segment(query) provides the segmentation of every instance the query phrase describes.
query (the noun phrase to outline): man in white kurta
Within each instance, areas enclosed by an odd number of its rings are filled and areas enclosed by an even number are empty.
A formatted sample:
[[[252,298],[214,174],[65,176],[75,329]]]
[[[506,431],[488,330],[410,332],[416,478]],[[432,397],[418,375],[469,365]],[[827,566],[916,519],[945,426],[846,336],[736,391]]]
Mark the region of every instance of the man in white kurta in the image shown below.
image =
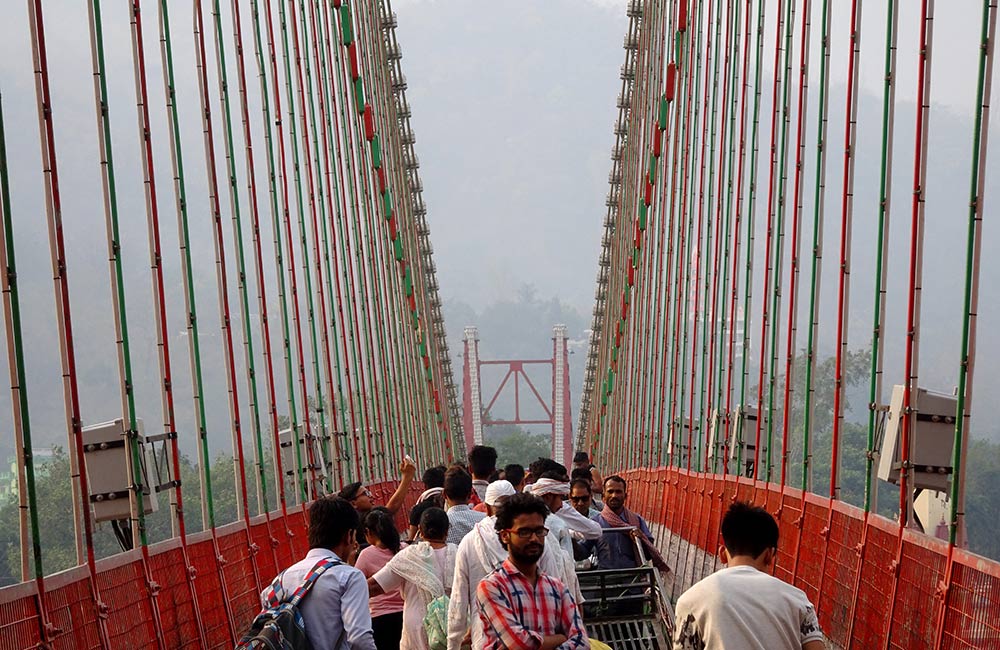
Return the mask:
[[[472,648],[483,648],[485,641],[482,625],[476,610],[476,589],[481,580],[498,568],[507,557],[507,551],[503,548],[495,527],[495,510],[504,499],[517,492],[508,481],[496,481],[488,486],[485,500],[489,516],[476,524],[472,531],[462,540],[457,552],[448,615],[448,650],[459,650],[466,638],[471,636]],[[561,549],[558,541],[550,531],[539,566],[544,573],[558,578],[566,585],[578,603],[583,602],[572,558]]]

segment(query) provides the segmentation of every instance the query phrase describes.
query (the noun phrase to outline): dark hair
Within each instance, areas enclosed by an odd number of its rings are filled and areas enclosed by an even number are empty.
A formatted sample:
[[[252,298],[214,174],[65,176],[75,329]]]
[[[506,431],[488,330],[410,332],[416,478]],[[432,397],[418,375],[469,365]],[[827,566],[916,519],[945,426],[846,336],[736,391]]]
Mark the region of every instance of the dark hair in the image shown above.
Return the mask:
[[[627,484],[626,480],[617,474],[613,474],[613,475],[606,477],[603,482],[602,487],[606,487],[609,482],[617,482],[622,484],[625,492],[627,493]]]
[[[473,488],[472,478],[469,473],[459,467],[452,467],[446,473],[443,487],[445,496],[451,501],[456,502],[462,502],[466,501],[470,498]]]
[[[500,470],[494,470],[490,475],[488,479],[490,483],[498,481],[502,478]]]
[[[571,475],[571,480],[591,480],[592,474],[590,468],[576,468],[572,470]]]
[[[581,451],[577,451],[574,455],[573,459],[573,463],[589,463],[590,461],[589,456],[587,452]]]
[[[539,498],[531,494],[519,493],[509,497],[499,505],[496,511],[496,517],[495,530],[500,531],[510,529],[518,516],[529,514],[538,514],[544,520],[550,513],[548,506]]]
[[[338,494],[338,496],[348,501],[351,501],[357,498],[363,483],[359,482],[354,482],[342,488]]]
[[[778,547],[779,529],[774,518],[763,508],[738,501],[730,505],[721,522],[721,532],[725,546],[731,556],[750,556],[757,559],[766,549]]]
[[[571,490],[578,486],[585,488],[588,492],[588,493],[592,494],[592,489],[590,481],[585,479],[574,479],[571,484]]]
[[[472,475],[477,478],[483,479],[488,477],[496,470],[497,453],[496,449],[492,447],[481,445],[476,445],[468,452],[468,460]]]
[[[446,512],[440,508],[433,507],[425,510],[420,518],[419,525],[420,532],[425,540],[441,540],[447,538],[450,523]]]
[[[505,477],[515,488],[524,481],[525,471],[523,466],[518,464],[507,464],[504,469]]]
[[[381,508],[372,511],[367,514],[364,520],[364,526],[366,531],[370,532],[387,548],[394,554],[398,553],[400,548],[400,535],[396,528],[393,517],[385,510]]]
[[[425,489],[443,487],[444,483],[446,468],[440,465],[426,469],[422,476],[422,481],[424,485]]]
[[[432,507],[443,508],[445,504],[442,495],[435,495],[434,497],[430,497],[414,505],[410,512],[409,519],[410,526],[419,526],[420,517],[425,510]]]
[[[530,464],[530,472],[533,477],[537,479],[547,472],[554,471],[561,471],[562,475],[567,475],[566,467],[552,459],[539,457],[538,459]]]
[[[308,512],[308,539],[310,548],[321,548],[330,550],[344,542],[346,536],[353,535],[359,524],[359,515],[351,504],[346,500],[338,496],[319,498],[310,505]]]
[[[561,470],[552,469],[544,472],[537,478],[542,478],[566,482],[568,477],[567,476],[565,469]]]

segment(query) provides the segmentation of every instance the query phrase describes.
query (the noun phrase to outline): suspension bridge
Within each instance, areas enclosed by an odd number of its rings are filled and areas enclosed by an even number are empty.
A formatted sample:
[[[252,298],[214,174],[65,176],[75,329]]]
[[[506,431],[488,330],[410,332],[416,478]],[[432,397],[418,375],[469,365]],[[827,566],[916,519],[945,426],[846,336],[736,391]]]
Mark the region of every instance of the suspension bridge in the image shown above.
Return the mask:
[[[194,0],[183,7],[167,0],[87,1],[86,24],[67,24],[51,1],[27,0],[0,9],[5,21],[22,25],[34,89],[0,79],[0,279],[19,505],[20,582],[0,589],[0,648],[230,648],[259,608],[258,593],[279,570],[305,554],[305,504],[355,480],[383,499],[396,488],[398,459],[410,454],[420,467],[458,459],[483,433],[479,366],[498,363],[531,386],[552,427],[554,457],[586,449],[605,474],[617,471],[630,479],[630,505],[653,523],[679,589],[715,569],[721,514],[737,498],[767,506],[782,527],[776,575],[807,592],[833,645],[844,648],[1000,648],[1000,564],[966,550],[965,476],[973,397],[996,3],[983,0],[963,67],[976,70],[965,176],[947,226],[961,233],[961,272],[949,280],[962,298],[947,326],[959,332],[954,393],[933,391],[920,378],[921,329],[926,189],[931,160],[932,54],[955,44],[934,42],[934,0],[880,2],[878,21],[862,22],[862,0],[633,0],[622,4],[628,18],[584,392],[573,434],[565,330],[556,330],[551,360],[552,403],[541,398],[522,368],[532,360],[481,361],[474,332],[467,331],[463,409],[454,383],[395,16],[389,0]],[[73,567],[63,570],[47,551],[32,423],[57,406],[32,390],[41,372],[60,379]],[[90,231],[102,233],[108,265],[101,278],[113,312],[103,336],[114,351],[114,378],[80,371],[78,358],[96,344],[73,328],[92,306],[71,288],[98,282],[74,265]],[[881,110],[864,132],[878,133],[876,155],[861,159],[858,101],[862,43],[882,64]],[[900,25],[915,25],[917,38],[914,131],[896,129]],[[79,43],[93,83],[66,89],[53,84],[50,61]],[[877,236],[855,241],[855,177],[876,178],[880,195],[862,214]],[[45,296],[54,352],[39,349],[22,315]],[[114,388],[114,409],[88,409],[80,393],[105,380]],[[940,536],[918,506],[930,492],[947,499]],[[217,522],[219,481],[233,483],[237,521]],[[60,139],[80,131],[97,143],[98,159],[87,159]],[[845,502],[845,467],[854,463],[863,476],[858,503]],[[872,326],[848,337],[853,304],[871,305]],[[26,266],[47,259],[52,285],[31,285]],[[861,259],[876,269],[861,294],[851,264]],[[894,376],[883,371],[890,344],[901,349],[902,371]],[[193,481],[184,478],[181,445],[198,451]],[[834,93],[830,61],[845,62],[846,88]],[[852,389],[868,402],[863,417],[852,419],[847,404]],[[40,156],[8,157],[12,142],[28,139]],[[150,521],[169,514],[169,536],[150,539]],[[107,50],[125,50],[132,69],[108,65]],[[146,285],[135,283],[129,262],[148,260]],[[861,389],[848,376],[863,338]],[[888,251],[904,259],[902,281],[889,276]],[[122,552],[99,553],[99,537],[113,534]],[[127,76],[131,94],[125,102],[108,87]],[[80,187],[81,169],[100,170],[95,187]],[[905,150],[910,169],[894,176],[893,158]],[[905,239],[888,227],[891,214],[906,221]],[[879,480],[895,485],[890,503],[878,498]],[[112,13],[127,18],[128,30],[106,29]],[[232,454],[232,469],[218,477],[218,454]],[[889,329],[889,311],[899,303],[902,328]],[[861,458],[844,456],[857,433]]]

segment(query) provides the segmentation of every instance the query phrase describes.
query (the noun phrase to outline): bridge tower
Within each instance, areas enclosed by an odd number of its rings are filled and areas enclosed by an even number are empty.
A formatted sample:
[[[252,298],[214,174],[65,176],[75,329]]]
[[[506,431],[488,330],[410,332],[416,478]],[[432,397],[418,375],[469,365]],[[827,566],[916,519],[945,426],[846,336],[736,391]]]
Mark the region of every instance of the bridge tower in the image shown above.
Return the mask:
[[[547,359],[520,359],[482,360],[479,355],[478,329],[472,325],[464,329],[463,400],[463,428],[467,447],[483,443],[483,428],[489,425],[550,425],[552,434],[551,457],[569,467],[572,456],[572,423],[567,330],[566,325],[555,325],[553,329],[552,357]],[[506,370],[490,400],[484,405],[482,394],[481,369],[485,366],[499,366]],[[548,366],[551,378],[551,393],[545,399],[524,369],[533,366]],[[527,387],[533,399],[545,412],[545,418],[532,418],[521,415],[521,396],[522,384]],[[514,412],[512,417],[494,417],[491,411],[503,394],[508,394],[513,389]]]

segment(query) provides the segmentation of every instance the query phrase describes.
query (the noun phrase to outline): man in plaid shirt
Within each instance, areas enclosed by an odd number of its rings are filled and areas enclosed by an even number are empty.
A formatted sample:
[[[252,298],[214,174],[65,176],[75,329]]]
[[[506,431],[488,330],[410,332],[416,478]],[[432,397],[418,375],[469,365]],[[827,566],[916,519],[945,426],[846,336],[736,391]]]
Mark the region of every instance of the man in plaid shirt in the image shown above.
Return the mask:
[[[543,552],[547,529],[543,526],[549,510],[543,501],[529,494],[518,494],[511,497],[498,509],[496,523],[498,534],[509,555],[500,568],[482,580],[477,589],[477,598],[486,641],[485,648],[491,650],[565,650],[589,648],[589,642],[576,602],[561,581],[538,570],[537,563]]]

